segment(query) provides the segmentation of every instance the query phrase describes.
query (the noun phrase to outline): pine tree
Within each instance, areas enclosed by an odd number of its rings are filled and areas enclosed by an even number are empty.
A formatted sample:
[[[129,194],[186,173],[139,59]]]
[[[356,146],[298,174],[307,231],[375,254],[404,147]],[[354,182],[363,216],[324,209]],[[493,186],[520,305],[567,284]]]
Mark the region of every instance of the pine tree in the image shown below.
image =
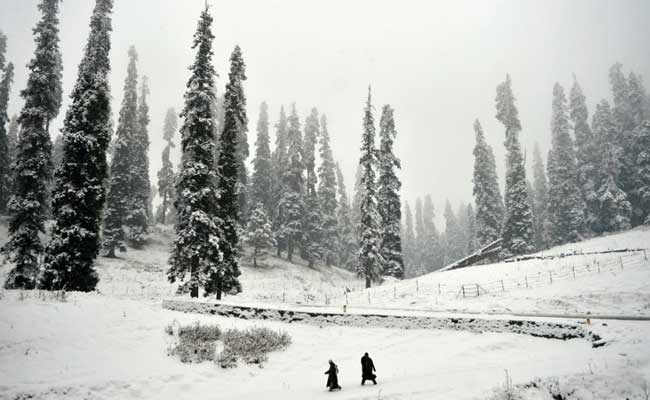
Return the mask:
[[[107,257],[114,258],[116,249],[122,252],[126,252],[126,234],[124,226],[132,210],[135,195],[132,183],[135,166],[133,162],[135,150],[131,147],[137,142],[136,137],[140,128],[138,118],[137,81],[137,54],[135,49],[132,45],[129,51],[129,61],[126,80],[124,86],[124,95],[118,121],[116,136],[112,146],[112,156],[110,168],[110,180],[104,214],[103,245]]]
[[[476,137],[476,143],[473,152],[475,158],[473,184],[474,182],[473,192],[476,208],[476,243],[479,247],[483,247],[493,242],[499,238],[501,234],[501,228],[504,221],[504,213],[503,202],[499,187],[496,171],[496,166],[495,159],[492,148],[486,141],[480,122],[477,119],[474,124],[474,128]]]
[[[331,148],[326,116],[322,115],[320,123],[321,132],[320,133],[319,152],[321,163],[318,169],[318,175],[319,179],[318,190],[319,208],[321,212],[323,257],[326,265],[330,266],[337,263],[339,248],[339,230],[337,224],[337,184],[336,169]],[[347,193],[344,201],[347,201]],[[347,212],[349,219],[349,208]]]
[[[506,160],[505,219],[502,232],[502,249],[505,256],[522,254],[530,252],[534,249],[533,244],[533,218],[528,199],[526,184],[526,176],[523,157],[519,141],[519,134],[521,130],[521,126],[518,115],[518,111],[515,105],[515,98],[512,92],[510,76],[508,74],[505,81],[497,86],[496,106],[497,110],[496,118],[506,127],[506,138],[505,145],[507,153]]]
[[[284,191],[279,204],[279,218],[281,222],[279,229],[280,235],[286,243],[287,253],[287,260],[291,262],[293,259],[293,254],[295,249],[300,247],[304,240],[303,219],[305,207],[304,199],[305,195],[304,166],[304,162],[302,158],[303,150],[303,146],[299,120],[294,103],[288,120],[287,139],[288,146],[287,155],[288,163],[285,165],[282,180],[282,184]]]
[[[465,223],[467,243],[467,247],[464,254],[468,255],[474,253],[478,248],[476,237],[476,218],[473,206],[471,204],[467,204],[466,209],[465,218]]]
[[[423,237],[421,253],[422,259],[421,264],[425,266],[423,273],[431,272],[443,267],[444,265],[444,255],[441,243],[440,233],[438,231],[435,225],[435,211],[431,195],[425,195],[422,207],[422,213]]]
[[[305,190],[305,205],[303,218],[304,241],[301,247],[301,255],[307,261],[310,268],[314,266],[315,261],[323,257],[324,250],[322,246],[323,235],[322,228],[322,218],[317,189],[317,178],[315,164],[315,149],[319,134],[320,129],[318,112],[314,107],[310,114],[305,120],[303,150],[303,161],[306,173]]]
[[[162,153],[162,166],[158,173],[158,192],[162,200],[159,211],[159,217],[155,219],[162,224],[169,222],[167,217],[170,206],[173,202],[176,196],[174,185],[174,180],[175,176],[172,163],[170,157],[170,150],[175,146],[172,140],[177,129],[177,115],[174,108],[169,108],[165,117],[163,131],[163,138],[167,143]]]
[[[401,238],[401,204],[400,195],[401,183],[396,174],[396,169],[402,168],[400,162],[393,152],[393,147],[396,135],[395,125],[393,116],[394,110],[388,105],[384,105],[380,121],[380,140],[378,167],[379,172],[377,196],[378,202],[378,210],[381,220],[381,244],[380,251],[384,264],[382,268],[382,274],[400,279],[404,278],[404,265]]]
[[[273,176],[269,132],[268,109],[267,103],[263,102],[260,107],[259,120],[258,118],[255,157],[253,161],[253,172],[251,182],[251,190],[250,195],[252,204],[263,203],[267,216],[271,216],[274,208],[273,195]]]
[[[358,239],[359,235],[359,226],[361,218],[361,202],[363,195],[363,189],[361,185],[362,174],[363,170],[361,164],[359,164],[356,171],[355,176],[355,180],[353,188],[353,193],[351,215],[353,225],[355,229],[355,235]]]
[[[553,99],[551,127],[552,133],[552,146],[548,156],[547,170],[549,187],[548,196],[548,216],[551,228],[550,235],[552,245],[559,245],[581,240],[584,223],[584,205],[580,193],[576,168],[576,159],[573,142],[569,134],[569,125],[566,100],[563,87],[556,83],[553,90]]]
[[[282,228],[285,221],[282,212],[281,201],[286,190],[284,174],[289,162],[288,155],[288,122],[284,108],[282,105],[278,122],[276,125],[276,142],[274,151],[271,158],[273,183],[272,188],[272,202],[273,206],[271,212],[276,240],[277,257],[281,257],[281,252],[286,248],[286,242]]]
[[[643,223],[647,225],[650,224],[650,120],[647,120],[635,130],[634,137],[634,143],[640,150],[636,160],[636,169],[635,173],[636,179],[636,188],[635,193],[638,198],[642,212]]]
[[[17,115],[13,115],[11,118],[8,129],[7,136],[7,173],[9,175],[6,198],[10,199],[14,192],[15,182],[15,175],[12,167],[15,161],[18,143],[19,124]]]
[[[42,288],[53,290],[62,289],[84,291],[93,291],[99,279],[93,265],[100,248],[100,229],[105,196],[104,183],[108,177],[106,156],[110,141],[111,133],[110,89],[108,79],[110,68],[110,41],[112,0],[97,0],[90,22],[91,29],[83,58],[79,66],[78,79],[71,96],[71,104],[67,112],[63,130],[63,159],[55,174],[56,179],[52,203],[54,223],[44,262],[44,271],[39,283]]]
[[[10,94],[11,85],[13,81],[13,72],[14,68],[12,63],[9,63],[0,81],[0,213],[5,214],[7,210],[7,203],[12,190],[11,158],[9,140],[6,129],[9,118],[7,112]]]
[[[548,248],[550,243],[549,231],[550,227],[548,220],[548,187],[546,174],[539,145],[535,143],[533,154],[533,200],[532,204],[533,208],[534,224],[534,243],[537,250],[542,250]]]
[[[218,190],[216,186],[217,174],[214,169],[215,125],[212,104],[214,97],[214,78],[216,74],[212,62],[213,55],[212,44],[214,37],[211,30],[213,19],[207,7],[202,12],[194,36],[192,48],[197,50],[194,62],[190,67],[191,76],[188,81],[185,96],[185,105],[180,117],[184,119],[181,131],[182,160],[176,184],[177,200],[175,204],[177,216],[175,228],[176,236],[167,274],[170,281],[184,280],[188,273],[190,278],[179,287],[180,292],[189,291],[191,297],[198,297],[199,287],[203,286],[206,296],[215,292],[215,284],[222,281],[224,276],[223,249],[230,244],[224,237],[223,226],[224,222],[217,214]]]
[[[620,158],[622,150],[618,141],[617,129],[611,109],[607,101],[603,100],[596,107],[592,123],[596,141],[599,151],[597,157],[599,161],[596,188],[597,212],[598,210],[596,233],[611,232],[630,228],[631,205],[625,192],[621,190],[618,184],[621,165]]]
[[[377,200],[375,170],[377,163],[377,150],[375,146],[375,131],[373,109],[371,102],[371,93],[369,87],[367,103],[364,109],[363,129],[360,164],[362,168],[362,172],[360,188],[361,194],[361,200],[360,209],[361,215],[359,227],[360,249],[358,255],[357,274],[365,279],[365,288],[371,287],[371,282],[379,279],[383,262],[381,258],[380,249],[381,234],[379,226],[380,218],[377,208]]]
[[[588,235],[595,233],[598,223],[598,202],[596,194],[596,183],[597,167],[600,160],[598,160],[596,144],[590,127],[588,121],[588,112],[586,104],[586,100],[581,87],[574,76],[574,83],[570,94],[569,111],[569,115],[574,132],[576,153],[577,180],[581,192],[582,200],[585,205],[584,224],[584,232]]]
[[[220,150],[217,170],[218,174],[218,216],[223,222],[223,231],[225,242],[221,249],[223,255],[219,273],[213,289],[206,290],[215,291],[217,299],[221,299],[222,292],[235,294],[241,291],[241,286],[238,280],[240,274],[238,261],[239,237],[238,227],[244,212],[241,200],[245,195],[243,189],[246,183],[242,178],[241,169],[243,165],[241,146],[242,134],[245,138],[247,119],[245,111],[246,104],[243,89],[243,82],[246,78],[245,67],[240,47],[236,46],[230,58],[231,65],[229,73],[229,81],[226,86],[224,98],[224,128],[219,140]],[[246,156],[248,151],[246,144]]]
[[[627,132],[627,167],[624,172],[632,175],[631,177],[625,176],[629,180],[628,191],[629,200],[633,203],[633,221],[634,225],[645,223],[646,225],[650,214],[650,202],[648,201],[646,192],[648,183],[645,179],[643,171],[647,162],[645,159],[645,151],[647,144],[643,125],[645,121],[650,120],[650,114],[648,108],[649,101],[641,77],[631,72],[628,79],[628,95],[627,100],[630,122],[631,132]]]
[[[405,276],[413,277],[418,272],[414,269],[415,263],[415,235],[414,230],[413,215],[409,204],[405,200],[404,207],[404,215],[403,227],[401,231],[402,235],[402,244],[404,256],[405,272]]]
[[[342,172],[338,163],[336,163],[336,173],[338,188],[338,207],[336,212],[337,222],[337,237],[338,241],[337,248],[338,255],[337,266],[351,270],[354,270],[353,262],[356,252],[358,249],[358,245],[355,233],[356,231],[352,223],[350,206]]]
[[[151,217],[148,205],[151,194],[151,184],[149,178],[149,160],[148,156],[149,144],[148,125],[150,120],[147,99],[149,92],[147,78],[143,77],[137,105],[136,126],[130,139],[130,145],[129,153],[131,171],[128,186],[131,193],[131,201],[125,221],[129,242],[135,247],[141,247],[147,239],[148,227]]]
[[[431,260],[427,258],[427,250],[429,250],[429,239],[427,230],[425,227],[422,198],[417,197],[415,204],[415,244],[414,248],[415,270],[416,275],[420,275],[432,270]]]
[[[0,71],[5,71],[6,56],[5,56],[7,45],[7,37],[1,30],[0,32]]]
[[[247,244],[253,248],[253,266],[257,268],[257,260],[265,255],[265,249],[271,248],[275,245],[270,218],[268,216],[266,209],[262,203],[258,202],[256,206],[251,213],[246,230],[244,239]]]
[[[643,83],[642,77],[631,71],[628,78],[628,101],[631,124],[635,129],[642,125],[646,120],[650,119],[650,115],[648,113],[648,95],[644,86]]]
[[[43,0],[38,7],[43,15],[33,31],[36,45],[34,56],[28,65],[29,75],[26,88],[20,93],[24,100],[24,105],[18,120],[21,129],[14,168],[15,183],[13,196],[8,205],[9,210],[12,215],[9,228],[10,240],[4,245],[3,250],[15,263],[15,267],[10,273],[5,284],[5,288],[34,288],[38,271],[38,260],[44,250],[38,233],[45,233],[44,223],[48,208],[48,183],[51,178],[51,141],[49,133],[49,122],[58,115],[61,104],[61,78],[62,72],[58,23],[59,0]]]

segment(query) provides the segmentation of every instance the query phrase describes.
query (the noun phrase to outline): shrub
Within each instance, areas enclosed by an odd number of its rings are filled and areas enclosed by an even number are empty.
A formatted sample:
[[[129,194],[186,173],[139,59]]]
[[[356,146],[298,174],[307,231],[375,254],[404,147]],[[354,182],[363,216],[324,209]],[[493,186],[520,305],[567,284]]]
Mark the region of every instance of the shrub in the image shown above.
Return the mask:
[[[216,353],[216,343],[221,335],[221,331],[218,325],[200,325],[198,322],[190,326],[181,326],[178,330],[178,336],[177,343],[169,349],[169,355],[178,355],[182,363],[199,363],[205,361],[214,361]],[[172,323],[164,329],[167,334],[174,335]]]
[[[220,355],[218,361],[223,368],[234,367],[238,359],[242,359],[246,363],[260,365],[268,359],[267,354],[272,351],[283,349],[289,346],[291,342],[291,338],[286,332],[280,331],[276,331],[266,328],[255,327],[241,331],[239,330],[227,330],[223,336],[224,350]]]

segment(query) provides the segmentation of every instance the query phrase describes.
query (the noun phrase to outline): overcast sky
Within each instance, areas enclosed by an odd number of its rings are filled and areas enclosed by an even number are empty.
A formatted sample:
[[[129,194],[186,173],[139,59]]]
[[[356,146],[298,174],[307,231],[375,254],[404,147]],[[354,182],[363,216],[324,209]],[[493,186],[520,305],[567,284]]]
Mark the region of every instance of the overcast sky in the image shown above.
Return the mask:
[[[559,81],[568,92],[574,72],[586,93],[590,112],[601,98],[610,98],[607,68],[616,61],[623,63],[626,74],[632,69],[650,80],[650,0],[462,1],[252,0],[212,1],[215,62],[221,94],[227,77],[229,55],[236,44],[241,46],[247,67],[246,95],[248,100],[249,142],[253,148],[259,103],[267,100],[273,125],[282,106],[296,102],[302,122],[312,107],[327,115],[335,157],[342,165],[350,192],[360,148],[362,111],[369,83],[373,89],[373,102],[378,112],[384,103],[394,106],[398,135],[395,149],[402,162],[403,199],[413,204],[416,197],[431,192],[439,217],[446,198],[456,204],[471,201],[474,134],[472,125],[475,118],[479,118],[496,153],[499,177],[503,179],[504,167],[503,130],[494,117],[495,86],[510,72],[522,123],[522,143],[529,155],[536,140],[546,155],[550,141],[550,118],[553,82]],[[114,118],[117,122],[130,45],[135,45],[140,56],[139,73],[149,76],[151,88],[151,168],[152,184],[161,163],[162,123],[167,107],[181,109],[185,84],[192,59],[191,40],[204,0],[114,0],[111,82]],[[22,102],[17,93],[24,88],[27,76],[26,65],[33,53],[32,29],[38,19],[37,0],[0,0],[0,28],[8,37],[7,59],[16,65],[16,77],[9,108],[11,114],[19,112]],[[58,136],[89,29],[88,24],[94,0],[66,0],[61,3],[60,21],[65,103],[51,133]]]

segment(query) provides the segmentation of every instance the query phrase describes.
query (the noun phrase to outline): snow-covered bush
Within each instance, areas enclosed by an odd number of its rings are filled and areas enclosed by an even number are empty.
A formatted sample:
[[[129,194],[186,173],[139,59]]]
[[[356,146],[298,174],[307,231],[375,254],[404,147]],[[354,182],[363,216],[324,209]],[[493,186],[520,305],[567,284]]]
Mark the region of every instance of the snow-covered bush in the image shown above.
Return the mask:
[[[291,338],[286,332],[280,331],[276,331],[266,328],[255,327],[241,331],[234,329],[226,331],[223,336],[224,348],[217,361],[222,368],[228,368],[236,366],[237,360],[241,359],[246,363],[260,365],[268,359],[267,354],[272,351],[283,349],[289,346],[291,342]]]
[[[199,363],[205,361],[214,361],[216,354],[216,343],[221,336],[221,331],[218,325],[200,325],[198,322],[190,326],[181,326],[178,330],[176,335],[175,334],[173,325],[170,325],[165,328],[165,332],[170,335],[178,336],[176,343],[169,348],[168,355],[174,356],[178,356],[183,363]]]

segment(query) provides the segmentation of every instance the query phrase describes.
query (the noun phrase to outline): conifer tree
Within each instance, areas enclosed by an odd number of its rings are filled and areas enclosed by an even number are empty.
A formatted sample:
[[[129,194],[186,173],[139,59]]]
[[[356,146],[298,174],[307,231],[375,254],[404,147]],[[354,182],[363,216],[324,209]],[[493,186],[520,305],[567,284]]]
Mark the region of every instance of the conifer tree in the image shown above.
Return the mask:
[[[10,239],[3,247],[3,251],[15,262],[15,268],[10,272],[5,284],[5,288],[14,288],[33,289],[36,284],[39,258],[42,254],[43,248],[38,233],[45,233],[44,223],[48,208],[47,202],[49,197],[48,184],[51,178],[51,141],[49,133],[49,122],[58,115],[61,104],[61,78],[62,72],[58,22],[59,0],[43,0],[37,5],[42,15],[33,32],[36,46],[33,58],[28,65],[29,74],[26,87],[21,93],[24,104],[18,120],[21,128],[14,166],[14,195],[9,202],[8,207],[12,216],[9,228]],[[5,80],[10,76],[9,69],[5,74]]]
[[[337,224],[337,184],[336,169],[331,148],[326,116],[322,115],[320,123],[320,131],[319,152],[321,163],[318,169],[318,175],[319,179],[318,188],[318,192],[319,208],[321,212],[323,258],[327,266],[336,265],[339,251],[339,230]],[[347,193],[344,201],[347,201]],[[349,219],[349,208],[347,214]]]
[[[136,144],[139,127],[138,117],[137,80],[137,54],[135,49],[132,45],[129,50],[129,62],[124,87],[124,95],[120,111],[116,133],[116,137],[112,145],[112,156],[110,168],[110,179],[104,216],[103,245],[106,256],[114,259],[116,249],[122,252],[126,252],[126,234],[124,227],[132,211],[135,196],[133,182],[135,150],[131,147]]]
[[[415,260],[415,238],[413,216],[409,203],[405,201],[404,206],[404,218],[402,232],[402,244],[404,256],[405,272],[405,276],[413,277],[417,271],[414,270]]]
[[[596,107],[592,123],[596,141],[599,151],[598,157],[599,165],[596,187],[597,208],[598,214],[596,233],[611,232],[629,228],[632,209],[626,193],[620,188],[618,183],[621,165],[620,158],[622,151],[618,138],[617,129],[611,109],[607,101],[603,100]]]
[[[381,220],[381,244],[380,251],[383,261],[382,274],[400,279],[404,278],[404,265],[401,238],[401,204],[400,195],[401,183],[396,174],[396,169],[402,168],[400,162],[393,152],[393,147],[396,135],[395,125],[393,116],[394,110],[388,105],[384,105],[380,121],[380,141],[378,167],[379,172],[377,196],[378,202],[378,210]]]
[[[279,206],[279,216],[281,223],[279,231],[281,236],[286,243],[287,253],[287,260],[292,262],[294,250],[300,248],[304,240],[303,219],[305,204],[304,199],[305,195],[304,162],[302,157],[303,151],[302,135],[301,135],[299,118],[294,104],[290,115],[288,119],[287,140],[288,144],[287,154],[288,164],[285,165],[282,179],[282,183],[284,190]]]
[[[215,282],[216,287],[206,289],[215,292],[217,299],[221,299],[222,292],[231,293],[237,293],[241,291],[241,286],[238,280],[239,273],[238,250],[240,246],[238,229],[243,213],[241,198],[245,195],[242,189],[247,181],[242,180],[241,169],[243,165],[241,149],[241,140],[246,130],[247,119],[245,109],[245,99],[243,89],[243,82],[246,78],[245,67],[240,47],[236,45],[230,59],[231,66],[224,96],[224,127],[219,140],[220,151],[217,165],[219,198],[217,215],[223,223],[224,245],[221,249],[223,255],[220,267],[220,271]]]
[[[175,198],[174,180],[175,176],[172,163],[170,157],[170,151],[175,145],[172,140],[177,129],[177,115],[174,108],[169,108],[165,117],[163,131],[163,138],[167,143],[162,153],[162,166],[158,173],[158,192],[162,200],[159,211],[159,216],[156,220],[164,225],[168,220],[167,216],[169,211],[170,205],[172,205]]]
[[[317,189],[317,178],[315,164],[315,149],[319,134],[320,129],[318,111],[314,107],[310,114],[305,120],[303,150],[303,161],[306,173],[305,190],[305,205],[303,219],[304,241],[301,247],[301,255],[307,261],[310,268],[314,265],[315,261],[323,257],[324,250],[322,246],[323,235],[322,226],[322,218]]]
[[[551,229],[550,234],[552,246],[579,241],[582,237],[581,233],[584,225],[584,204],[581,198],[576,170],[576,160],[573,142],[569,134],[569,123],[567,113],[567,106],[563,88],[556,82],[553,91],[553,100],[551,125],[552,135],[552,146],[548,156],[547,170],[549,187],[548,196],[548,216]]]
[[[206,296],[215,292],[217,284],[223,281],[225,274],[223,260],[224,247],[229,246],[229,242],[224,238],[223,221],[217,214],[218,205],[217,174],[214,169],[215,123],[212,106],[215,85],[214,78],[216,74],[212,62],[213,55],[212,44],[214,37],[211,30],[213,19],[207,6],[202,12],[194,36],[192,48],[196,50],[194,62],[190,67],[191,75],[188,81],[185,96],[185,105],[180,117],[184,119],[181,131],[182,160],[176,184],[177,199],[176,204],[177,221],[175,227],[176,236],[167,274],[171,282],[184,281],[187,274],[190,278],[179,287],[180,292],[189,291],[191,297],[198,297],[200,285],[204,288]]]
[[[570,93],[569,110],[569,115],[574,133],[576,152],[577,179],[585,209],[584,218],[584,231],[587,235],[591,235],[596,231],[598,223],[598,202],[596,194],[597,167],[599,162],[596,144],[590,127],[588,121],[588,112],[585,97],[579,84],[574,76],[574,83]]]
[[[486,141],[480,122],[477,119],[474,124],[476,143],[473,152],[475,158],[473,184],[474,182],[473,192],[476,208],[476,243],[478,247],[483,247],[493,242],[499,238],[501,234],[501,228],[504,221],[504,213],[503,202],[498,182],[495,159],[492,148]]]
[[[273,182],[272,191],[272,202],[273,206],[271,212],[276,240],[277,257],[281,257],[281,252],[286,248],[286,242],[282,228],[284,221],[284,216],[282,213],[281,201],[286,190],[284,174],[289,162],[288,155],[288,122],[284,108],[282,105],[278,122],[276,125],[276,141],[274,150],[271,157]]]
[[[497,86],[496,106],[497,110],[496,118],[505,126],[505,145],[507,153],[506,162],[505,219],[502,231],[502,247],[504,256],[523,254],[530,252],[534,249],[533,244],[533,221],[532,212],[528,203],[528,198],[526,186],[526,176],[523,157],[519,141],[519,134],[521,130],[521,126],[518,115],[518,111],[515,105],[515,98],[512,92],[510,76],[506,75],[506,81]]]
[[[6,56],[5,56],[7,44],[7,37],[1,30],[0,32],[0,71],[5,71]]]
[[[466,208],[465,219],[465,223],[467,243],[467,247],[465,251],[465,256],[474,253],[478,248],[476,240],[476,219],[474,209],[471,204],[467,204]]]
[[[415,204],[415,245],[414,249],[415,269],[417,275],[420,275],[431,269],[429,266],[432,260],[427,260],[427,256],[426,252],[429,248],[429,241],[427,229],[425,227],[422,198],[417,197]]]
[[[17,115],[13,115],[10,121],[7,134],[7,165],[8,183],[6,197],[8,201],[14,193],[15,179],[14,171],[12,167],[15,161],[18,143],[18,135],[19,127]]]
[[[271,248],[275,245],[275,241],[273,237],[271,222],[264,206],[261,202],[258,202],[252,211],[248,221],[244,239],[247,244],[253,248],[253,266],[257,268],[257,260],[265,255],[265,249]]]
[[[359,227],[360,249],[358,255],[357,274],[365,279],[365,288],[371,287],[371,283],[379,279],[383,262],[381,258],[380,249],[381,234],[379,226],[380,218],[378,212],[375,170],[377,166],[377,150],[375,146],[375,131],[373,109],[371,102],[371,93],[369,87],[367,102],[364,110],[362,142],[360,164],[362,168],[361,185],[360,183],[361,198],[360,211],[361,215]]]
[[[532,202],[534,221],[534,243],[537,250],[542,250],[548,248],[550,243],[549,231],[550,227],[548,220],[548,187],[546,174],[539,145],[535,143],[533,154],[533,202]]]
[[[423,242],[423,247],[421,251],[421,255],[424,259],[420,263],[426,267],[422,272],[426,273],[434,271],[444,266],[444,257],[440,235],[435,225],[435,211],[432,199],[430,194],[426,194],[424,198],[422,208]]]
[[[633,140],[639,151],[636,160],[635,176],[636,178],[635,187],[636,185],[635,194],[639,200],[641,214],[640,218],[646,225],[650,224],[650,120],[645,120],[635,131]]]
[[[274,206],[273,197],[273,176],[269,132],[268,109],[267,103],[263,102],[260,107],[259,117],[257,127],[257,136],[255,144],[255,157],[253,160],[253,172],[251,182],[250,200],[252,204],[262,203],[264,207],[267,216],[272,215]]]
[[[647,190],[647,183],[642,171],[647,163],[645,159],[645,151],[647,143],[645,139],[644,122],[650,119],[650,115],[648,107],[649,101],[641,77],[631,72],[628,79],[628,90],[627,103],[628,107],[631,131],[627,133],[627,167],[623,172],[632,175],[625,177],[629,180],[628,191],[628,197],[633,205],[633,212],[632,216],[634,225],[647,224],[647,220],[650,213],[650,204],[647,198],[644,194]]]
[[[630,72],[628,79],[628,103],[631,122],[631,126],[635,129],[642,125],[647,119],[650,119],[650,115],[648,113],[648,95],[644,86],[641,76],[634,73],[635,72]]]
[[[14,68],[12,63],[9,63],[0,81],[0,214],[5,214],[7,210],[7,203],[12,190],[12,186],[11,159],[9,139],[6,128],[9,122],[9,118],[7,112],[10,94],[11,85],[13,81],[13,72]]]
[[[466,241],[464,235],[464,230],[460,223],[459,218],[453,210],[449,200],[447,200],[445,206],[444,214],[445,222],[446,254],[444,265],[447,265],[456,261],[457,261],[463,257],[466,246]]]
[[[131,192],[131,201],[125,221],[129,242],[136,248],[142,246],[147,239],[148,227],[151,217],[148,205],[151,194],[151,184],[149,178],[149,160],[148,156],[149,144],[148,125],[150,120],[147,99],[149,92],[147,78],[143,77],[137,105],[136,126],[130,141],[130,177],[128,186]]]
[[[44,270],[39,283],[42,288],[53,290],[62,289],[84,291],[94,290],[98,277],[93,265],[100,248],[100,229],[105,198],[104,183],[108,176],[106,156],[110,141],[111,131],[110,89],[108,79],[110,68],[110,41],[112,0],[97,0],[91,17],[89,38],[79,68],[77,81],[71,96],[71,104],[67,112],[63,130],[63,159],[55,174],[56,179],[52,203],[54,222],[44,261]]]
[[[361,216],[361,202],[363,193],[361,183],[362,174],[363,170],[361,164],[359,164],[356,169],[355,178],[353,189],[352,207],[351,214],[352,222],[355,229],[355,235],[358,239],[359,233],[359,227]]]
[[[342,172],[338,163],[336,163],[336,173],[338,188],[338,207],[336,212],[337,220],[337,236],[338,242],[337,247],[338,255],[337,266],[351,270],[355,269],[352,264],[358,248],[358,244],[355,233],[356,231],[352,223],[350,215],[351,215],[350,206]]]

